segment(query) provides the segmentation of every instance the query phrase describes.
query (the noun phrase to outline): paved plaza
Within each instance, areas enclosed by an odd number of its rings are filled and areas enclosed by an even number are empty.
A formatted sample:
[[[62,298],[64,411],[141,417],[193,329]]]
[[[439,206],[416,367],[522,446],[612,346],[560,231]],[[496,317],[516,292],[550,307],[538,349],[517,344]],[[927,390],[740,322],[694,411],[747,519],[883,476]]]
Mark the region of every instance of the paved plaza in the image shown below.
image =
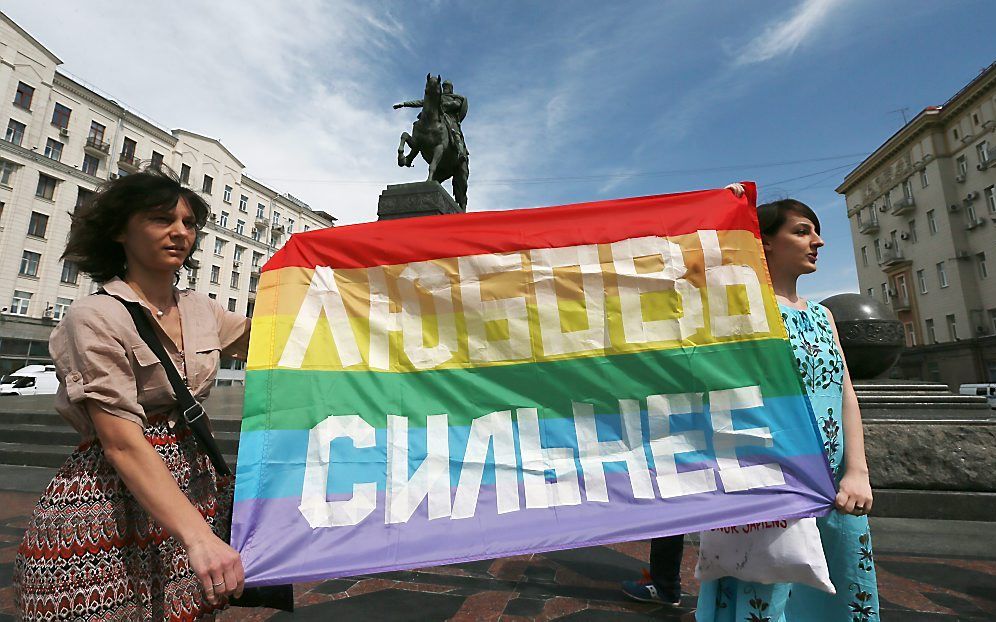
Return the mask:
[[[231,610],[222,615],[222,620],[367,621],[497,620],[508,622],[531,620],[680,620],[692,611],[698,586],[693,577],[695,545],[687,542],[684,561],[685,595],[679,609],[629,602],[617,589],[621,579],[638,577],[650,551],[647,542],[628,543],[333,580],[296,586],[297,611],[293,616],[268,610]],[[992,534],[996,523],[894,519],[872,519],[882,606],[881,618],[887,622],[980,621],[996,619],[996,556]],[[0,622],[13,621],[11,579],[13,558],[38,492],[23,490],[36,487],[46,472],[14,467],[0,467],[0,487],[22,490],[0,492]]]

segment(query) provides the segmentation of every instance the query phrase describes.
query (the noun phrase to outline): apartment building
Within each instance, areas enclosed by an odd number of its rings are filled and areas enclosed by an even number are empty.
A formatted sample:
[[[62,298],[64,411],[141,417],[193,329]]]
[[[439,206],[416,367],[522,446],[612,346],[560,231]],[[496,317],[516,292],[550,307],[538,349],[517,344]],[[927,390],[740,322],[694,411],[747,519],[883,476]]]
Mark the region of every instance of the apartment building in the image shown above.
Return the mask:
[[[0,12],[0,123],[6,127],[0,145],[0,374],[26,365],[49,362],[47,336],[74,300],[93,292],[96,286],[71,262],[61,260],[74,209],[106,180],[133,173],[146,166],[168,166],[179,174],[182,181],[203,195],[212,209],[209,222],[200,235],[196,270],[182,276],[180,285],[206,293],[231,310],[252,315],[260,267],[293,233],[334,226],[335,218],[245,175],[243,163],[218,141],[183,129],[166,130],[58,69],[62,60]],[[223,369],[222,381],[239,377]]]
[[[845,197],[861,291],[890,305],[904,326],[907,348],[899,364],[904,377],[943,381],[952,386],[970,382],[996,381],[996,63],[992,64],[945,103],[924,109],[848,174],[836,191]]]

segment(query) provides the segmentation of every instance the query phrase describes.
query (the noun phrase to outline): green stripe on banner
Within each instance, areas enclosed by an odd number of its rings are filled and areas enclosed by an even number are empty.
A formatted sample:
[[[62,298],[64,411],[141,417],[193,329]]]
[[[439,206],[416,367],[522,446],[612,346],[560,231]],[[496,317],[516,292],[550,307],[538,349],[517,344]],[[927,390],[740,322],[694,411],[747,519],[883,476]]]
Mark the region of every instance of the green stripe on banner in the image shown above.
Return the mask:
[[[618,413],[617,399],[644,399],[647,395],[711,391],[754,385],[760,386],[763,398],[799,395],[803,390],[786,341],[774,339],[700,347],[690,351],[663,350],[602,357],[465,369],[449,369],[411,373],[340,371],[248,370],[243,431],[274,429],[308,429],[331,415],[357,414],[375,428],[385,428],[387,414],[406,416],[411,427],[424,427],[427,415],[448,413],[450,425],[468,425],[473,419],[493,411],[530,407],[539,408],[538,417],[572,417],[571,401],[594,404],[597,413]]]

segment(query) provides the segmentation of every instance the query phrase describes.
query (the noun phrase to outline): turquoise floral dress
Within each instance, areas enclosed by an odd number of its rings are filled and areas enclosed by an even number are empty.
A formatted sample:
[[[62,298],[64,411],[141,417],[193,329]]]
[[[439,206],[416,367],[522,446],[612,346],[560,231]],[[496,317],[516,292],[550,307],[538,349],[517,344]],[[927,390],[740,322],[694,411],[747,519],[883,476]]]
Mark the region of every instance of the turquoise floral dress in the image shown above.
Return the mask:
[[[817,521],[832,583],[838,592],[834,596],[803,585],[751,583],[728,577],[703,583],[699,594],[696,618],[699,622],[871,622],[879,620],[879,603],[868,516],[843,515],[834,510]],[[808,301],[804,311],[780,305],[781,314],[789,335],[798,367],[812,405],[829,462],[837,483],[843,475],[844,439],[841,414],[844,363],[835,343],[828,315],[822,306]]]

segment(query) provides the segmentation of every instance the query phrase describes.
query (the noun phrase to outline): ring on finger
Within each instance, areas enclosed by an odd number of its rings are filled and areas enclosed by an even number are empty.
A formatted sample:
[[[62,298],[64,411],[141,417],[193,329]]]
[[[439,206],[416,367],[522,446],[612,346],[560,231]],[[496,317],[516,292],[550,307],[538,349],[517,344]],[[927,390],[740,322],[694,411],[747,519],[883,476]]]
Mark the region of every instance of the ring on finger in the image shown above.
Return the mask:
[[[212,583],[212,587],[216,587],[225,585],[225,581],[224,580],[220,581],[222,582]]]

